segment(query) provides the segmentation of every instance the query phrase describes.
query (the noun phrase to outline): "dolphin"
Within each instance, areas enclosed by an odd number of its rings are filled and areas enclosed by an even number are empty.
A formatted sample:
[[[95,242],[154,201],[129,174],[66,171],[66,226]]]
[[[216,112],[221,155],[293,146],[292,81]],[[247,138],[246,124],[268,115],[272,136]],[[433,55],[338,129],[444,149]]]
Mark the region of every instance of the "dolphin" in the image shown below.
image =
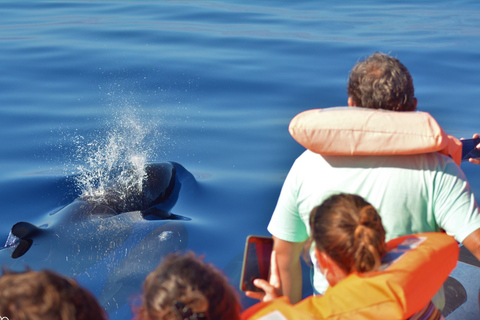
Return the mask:
[[[170,212],[177,201],[183,184],[195,185],[195,177],[178,163],[166,162],[147,165],[142,185],[142,192],[125,198],[128,204],[122,203],[117,199],[107,198],[103,201],[93,201],[80,197],[64,207],[47,215],[37,225],[24,221],[13,224],[7,246],[0,250],[0,265],[10,270],[21,271],[27,268],[36,269],[50,269],[75,279],[95,294],[108,313],[113,312],[126,304],[132,292],[138,291],[145,276],[157,266],[162,257],[171,252],[185,250],[188,243],[188,234],[186,225],[190,219]]]

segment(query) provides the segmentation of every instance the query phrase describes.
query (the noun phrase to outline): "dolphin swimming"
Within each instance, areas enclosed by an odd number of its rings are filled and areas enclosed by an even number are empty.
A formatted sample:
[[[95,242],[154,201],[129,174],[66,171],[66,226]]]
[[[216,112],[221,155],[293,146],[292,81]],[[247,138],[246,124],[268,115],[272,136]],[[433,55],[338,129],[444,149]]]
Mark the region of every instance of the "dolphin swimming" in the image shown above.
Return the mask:
[[[201,247],[202,233],[194,233],[202,226],[192,227],[188,212],[171,212],[178,206],[177,201],[185,201],[185,195],[202,194],[194,176],[180,164],[173,162],[166,162],[146,165],[140,193],[116,188],[98,198],[80,196],[69,204],[42,217],[35,224],[24,220],[14,224],[11,229],[12,236],[5,247],[0,249],[0,265],[14,271],[22,271],[28,268],[37,270],[50,269],[75,279],[94,294],[112,319],[130,319],[132,295],[140,293],[142,283],[148,273],[153,270],[164,256],[171,252],[188,250]],[[447,319],[475,319],[478,315],[478,295],[480,288],[480,282],[470,280],[477,278],[480,273],[480,263],[463,247],[457,267],[445,284],[446,305],[443,312]],[[229,262],[224,269],[234,283],[238,282],[243,252],[236,251],[231,248]],[[187,202],[194,202],[199,198],[190,196]],[[200,212],[207,210],[198,204]]]
[[[156,267],[163,256],[171,252],[185,250],[188,243],[188,235],[186,224],[191,219],[170,212],[177,201],[182,185],[188,184],[195,186],[195,177],[178,163],[167,162],[146,165],[141,192],[134,192],[125,197],[114,197],[118,190],[100,199],[91,199],[80,197],[66,206],[47,215],[37,225],[23,220],[13,225],[9,239],[5,248],[0,249],[0,265],[11,270],[22,271],[28,268],[37,270],[50,269],[74,278],[95,294],[106,311],[110,313],[126,305],[132,292],[137,292],[146,275]]]

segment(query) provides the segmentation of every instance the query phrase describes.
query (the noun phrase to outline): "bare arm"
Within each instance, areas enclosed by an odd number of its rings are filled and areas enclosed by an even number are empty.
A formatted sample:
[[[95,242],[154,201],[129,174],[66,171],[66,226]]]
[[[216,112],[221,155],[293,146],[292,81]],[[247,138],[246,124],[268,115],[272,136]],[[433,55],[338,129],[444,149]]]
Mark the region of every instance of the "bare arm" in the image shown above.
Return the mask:
[[[468,236],[464,239],[463,244],[480,262],[480,228],[473,232]]]
[[[274,250],[276,253],[276,257],[278,265],[278,269],[280,277],[281,289],[282,294],[289,297],[291,303],[294,304],[298,302],[302,299],[302,273],[300,257],[305,242],[288,242],[274,237]]]

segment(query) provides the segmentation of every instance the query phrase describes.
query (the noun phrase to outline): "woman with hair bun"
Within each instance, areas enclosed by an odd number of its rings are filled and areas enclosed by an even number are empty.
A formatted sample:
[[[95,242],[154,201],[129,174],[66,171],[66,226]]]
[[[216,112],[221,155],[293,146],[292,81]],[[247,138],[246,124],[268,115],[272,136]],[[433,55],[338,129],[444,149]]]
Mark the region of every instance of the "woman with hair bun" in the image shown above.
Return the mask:
[[[279,312],[287,319],[399,319],[434,320],[443,319],[441,313],[430,300],[440,288],[456,265],[459,250],[457,242],[451,237],[443,233],[425,233],[401,237],[385,243],[385,232],[379,215],[374,207],[360,196],[351,194],[338,194],[330,197],[311,211],[310,222],[311,235],[306,247],[307,250],[314,243],[314,250],[318,262],[317,266],[325,276],[330,286],[323,296],[311,296],[292,306],[286,297],[279,297],[281,290],[280,278],[278,272],[275,252],[272,253],[270,282],[260,279],[254,280],[254,284],[266,293],[246,292],[247,296],[264,301],[246,310],[242,315],[242,319],[252,320]]]
[[[380,267],[382,257],[386,251],[385,232],[380,217],[374,207],[360,196],[349,194],[341,194],[332,196],[313,209],[310,216],[311,237],[309,245],[314,241],[316,249],[316,254],[320,267],[332,287],[349,274],[353,272],[363,273],[376,270]]]

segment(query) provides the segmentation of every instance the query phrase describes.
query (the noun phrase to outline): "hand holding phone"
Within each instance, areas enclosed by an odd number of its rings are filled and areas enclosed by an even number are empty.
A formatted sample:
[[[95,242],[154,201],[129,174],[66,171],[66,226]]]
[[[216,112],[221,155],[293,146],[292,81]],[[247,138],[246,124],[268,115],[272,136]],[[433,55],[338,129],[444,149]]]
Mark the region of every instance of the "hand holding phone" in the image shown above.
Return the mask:
[[[271,255],[273,248],[273,240],[271,237],[255,236],[248,236],[246,242],[240,285],[240,290],[245,291],[262,292],[262,290],[258,288],[253,284],[253,280],[258,279],[263,279],[269,281]]]
[[[471,139],[467,139],[461,140],[462,144],[462,161],[467,161],[471,158],[475,159],[479,159],[480,157],[480,150],[475,148],[480,142],[480,137],[476,137],[478,138]]]
[[[278,269],[275,251],[273,251],[273,239],[270,237],[248,236],[246,242],[244,258],[240,284],[240,288],[248,297],[266,302],[274,299],[282,295],[281,290],[281,281]],[[255,279],[255,284],[253,283]]]
[[[276,259],[276,252],[272,250],[271,259],[271,272],[269,277],[269,281],[262,279],[255,279],[253,284],[257,287],[261,289],[261,292],[247,291],[245,292],[246,296],[255,299],[265,302],[271,301],[281,296],[282,296],[281,287],[281,281],[280,276],[278,270]]]

